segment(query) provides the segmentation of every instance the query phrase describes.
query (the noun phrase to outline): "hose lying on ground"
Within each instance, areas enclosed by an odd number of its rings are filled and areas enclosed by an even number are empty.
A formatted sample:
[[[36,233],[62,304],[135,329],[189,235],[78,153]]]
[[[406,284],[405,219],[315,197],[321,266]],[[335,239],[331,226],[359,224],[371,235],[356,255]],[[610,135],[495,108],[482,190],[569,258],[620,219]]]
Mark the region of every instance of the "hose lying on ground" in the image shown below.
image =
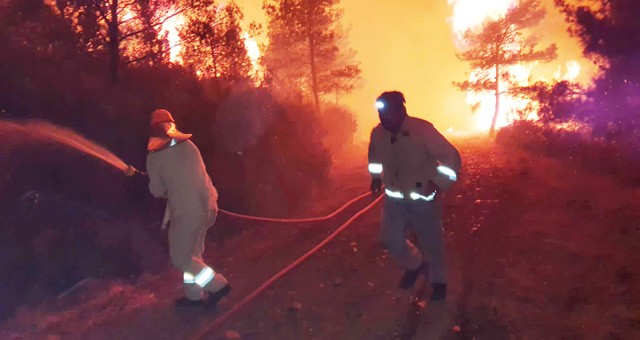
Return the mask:
[[[346,203],[341,207],[332,213],[328,215],[322,217],[310,218],[300,218],[292,219],[260,217],[241,214],[228,211],[221,209],[220,208],[219,212],[230,216],[256,221],[276,222],[281,223],[297,223],[314,222],[323,221],[334,217],[354,203],[365,197],[369,196],[371,192],[367,192],[354,198]]]
[[[383,199],[382,194],[366,207],[354,215],[330,235],[317,245],[305,254],[293,262],[269,279],[260,285],[258,288],[248,295],[222,315],[217,318],[190,339],[200,339],[219,326],[237,312],[249,302],[255,298],[276,281],[303,262],[312,255],[324,246],[355,221],[356,219],[370,210]]]

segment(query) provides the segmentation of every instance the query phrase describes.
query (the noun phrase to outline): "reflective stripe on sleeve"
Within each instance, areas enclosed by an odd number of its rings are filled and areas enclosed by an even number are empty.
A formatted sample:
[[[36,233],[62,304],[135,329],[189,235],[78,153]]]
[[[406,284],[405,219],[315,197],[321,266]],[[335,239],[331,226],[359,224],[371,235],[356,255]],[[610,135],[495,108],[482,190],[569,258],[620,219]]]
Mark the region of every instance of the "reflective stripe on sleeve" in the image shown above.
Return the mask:
[[[382,164],[378,163],[369,163],[368,168],[369,172],[372,174],[380,174],[383,172],[383,168]]]
[[[441,165],[437,167],[438,172],[444,175],[449,177],[449,180],[454,181],[454,182],[457,181],[457,175],[455,171],[450,168],[443,165]]]

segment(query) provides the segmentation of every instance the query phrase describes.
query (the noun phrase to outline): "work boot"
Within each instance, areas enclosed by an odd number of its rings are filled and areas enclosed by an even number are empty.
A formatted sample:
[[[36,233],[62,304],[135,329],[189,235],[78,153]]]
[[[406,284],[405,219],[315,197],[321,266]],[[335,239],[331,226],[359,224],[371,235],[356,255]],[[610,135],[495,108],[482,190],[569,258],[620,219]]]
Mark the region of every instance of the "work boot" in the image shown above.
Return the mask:
[[[183,298],[176,299],[175,302],[175,307],[178,308],[198,308],[205,307],[206,305],[206,300],[202,299],[198,300],[193,300],[189,299],[186,297],[181,297]]]
[[[430,296],[430,301],[442,301],[446,299],[447,285],[446,283],[433,283],[432,286],[432,292]]]
[[[426,277],[428,270],[428,266],[426,262],[422,262],[419,267],[413,270],[406,270],[400,280],[398,287],[401,289],[406,290],[410,289],[414,286],[417,279],[420,273],[424,273]]]
[[[222,298],[230,293],[231,289],[231,285],[227,284],[222,288],[214,293],[210,293],[208,299],[205,300],[205,307],[210,309],[215,307],[220,300]]]

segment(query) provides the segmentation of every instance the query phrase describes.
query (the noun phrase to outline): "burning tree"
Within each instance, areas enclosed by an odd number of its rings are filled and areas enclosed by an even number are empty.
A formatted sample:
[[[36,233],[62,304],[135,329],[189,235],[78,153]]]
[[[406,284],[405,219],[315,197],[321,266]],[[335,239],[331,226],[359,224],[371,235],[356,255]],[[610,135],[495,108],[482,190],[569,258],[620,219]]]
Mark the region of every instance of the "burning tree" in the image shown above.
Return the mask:
[[[269,44],[264,60],[271,81],[283,88],[290,94],[308,93],[312,96],[316,109],[320,111],[320,99],[322,95],[347,93],[355,88],[355,81],[359,78],[361,71],[349,52],[339,48],[340,42],[345,36],[337,25],[344,12],[337,8],[340,0],[272,0],[265,2],[264,7],[268,16]]]
[[[242,35],[242,30],[239,22],[244,15],[234,2],[222,7],[213,0],[201,0],[195,2],[194,6],[186,15],[187,20],[180,34],[183,44],[181,56],[185,65],[201,76],[232,81],[248,78],[252,67]]]
[[[519,111],[522,119],[523,119],[533,112],[535,112],[540,122],[544,124],[554,122],[567,121],[575,117],[575,106],[580,105],[584,98],[584,90],[579,84],[573,83],[567,80],[562,80],[551,83],[542,81],[538,81],[532,84],[525,86],[520,86],[515,89],[514,95],[528,100],[526,107]]]
[[[80,38],[80,44],[86,51],[95,56],[108,58],[111,78],[115,82],[119,82],[119,69],[123,61],[128,64],[145,61],[150,63],[168,61],[170,48],[166,33],[162,33],[163,24],[189,7],[189,0],[58,0],[54,3],[61,14],[76,31]]]
[[[494,136],[500,109],[500,97],[514,81],[508,67],[524,63],[539,62],[549,62],[556,58],[557,47],[553,44],[542,50],[536,49],[539,39],[533,35],[525,35],[526,31],[538,25],[546,15],[545,10],[541,7],[540,0],[523,0],[520,4],[509,10],[504,16],[497,19],[485,22],[479,31],[468,30],[464,33],[463,38],[468,47],[466,51],[458,55],[458,58],[469,63],[474,72],[474,80],[453,83],[461,90],[476,92],[492,91],[495,95],[495,109],[489,134]]]

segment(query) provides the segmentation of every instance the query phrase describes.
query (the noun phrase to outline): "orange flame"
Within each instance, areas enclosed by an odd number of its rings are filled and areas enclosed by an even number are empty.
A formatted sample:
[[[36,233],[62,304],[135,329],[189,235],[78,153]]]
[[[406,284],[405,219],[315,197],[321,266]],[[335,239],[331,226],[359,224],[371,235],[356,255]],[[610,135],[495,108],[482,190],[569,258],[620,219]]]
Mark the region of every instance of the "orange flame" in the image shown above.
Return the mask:
[[[448,0],[449,5],[452,6],[453,15],[450,19],[450,23],[457,40],[456,44],[459,49],[464,49],[466,45],[462,37],[467,30],[477,30],[481,28],[483,23],[488,20],[494,20],[505,15],[507,11],[518,4],[518,0],[495,0],[489,1],[467,0]],[[495,94],[491,92],[473,92],[469,91],[466,95],[466,100],[469,105],[475,108],[475,125],[477,129],[487,131],[490,127],[495,108]],[[501,104],[497,128],[503,127],[510,124],[517,118],[514,112],[523,109],[529,105],[536,106],[531,100],[517,98],[502,94],[501,99]],[[537,63],[526,63],[508,67],[508,72],[515,78],[514,85],[525,86],[537,81],[546,81],[545,77],[535,72]],[[581,75],[582,65],[578,60],[569,60],[564,65],[560,62],[556,62],[557,67],[552,77],[555,81],[562,80],[574,81]],[[471,71],[470,80],[473,81],[479,77],[481,69]],[[538,116],[535,112],[524,119],[537,120]],[[508,84],[503,83],[502,91],[507,90]]]
[[[251,61],[252,67],[251,73],[251,77],[254,79],[256,83],[260,83],[264,78],[264,71],[259,62],[260,61],[261,53],[258,44],[254,38],[250,37],[246,31],[243,35],[245,47],[247,49],[247,53]]]
[[[169,18],[163,23],[161,31],[162,34],[167,34],[167,38],[169,42],[170,50],[170,62],[181,64],[182,60],[180,56],[181,48],[181,41],[179,35],[179,31],[180,27],[184,24],[185,20],[183,15],[179,14],[175,15],[175,10],[168,13]]]

